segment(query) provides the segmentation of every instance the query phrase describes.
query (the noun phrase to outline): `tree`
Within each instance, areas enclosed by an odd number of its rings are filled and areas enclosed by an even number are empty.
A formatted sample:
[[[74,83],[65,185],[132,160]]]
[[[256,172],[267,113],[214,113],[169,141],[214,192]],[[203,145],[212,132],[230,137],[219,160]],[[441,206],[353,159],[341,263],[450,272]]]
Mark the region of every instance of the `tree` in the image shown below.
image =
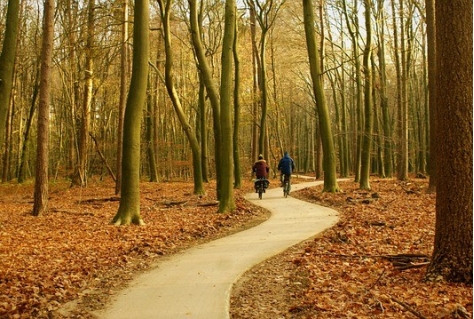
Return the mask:
[[[41,54],[40,97],[39,98],[38,123],[37,144],[36,175],[34,194],[34,204],[32,214],[38,216],[46,212],[48,208],[48,171],[49,149],[49,108],[51,97],[52,56],[53,50],[54,28],[54,17],[55,5],[54,0],[45,0],[44,5],[43,40]]]
[[[258,74],[259,78],[259,82],[261,109],[262,110],[260,119],[258,152],[268,158],[268,152],[265,147],[265,143],[267,136],[267,123],[268,101],[267,75],[266,54],[267,35],[274,24],[279,11],[285,2],[287,0],[267,0],[263,1],[259,0],[247,0],[247,4],[251,7],[251,11],[255,13],[255,17],[261,30],[260,51],[259,61],[257,64],[259,67]]]
[[[203,194],[205,193],[203,184],[201,158],[201,150],[195,133],[192,131],[181,105],[180,99],[175,87],[173,73],[173,56],[171,44],[170,17],[172,0],[158,0],[160,7],[163,24],[163,28],[165,47],[166,58],[165,71],[165,81],[167,90],[181,125],[188,139],[192,152],[193,163],[194,193],[197,194]]]
[[[93,76],[94,66],[93,62],[94,48],[95,24],[95,18],[94,14],[95,10],[95,0],[88,0],[87,11],[86,51],[86,57],[84,75],[84,95],[80,112],[80,123],[78,147],[78,162],[72,181],[72,185],[84,186],[88,185],[87,184],[88,141],[90,126],[90,115],[93,96]]]
[[[198,65],[200,76],[200,80],[204,83],[212,109],[214,136],[214,144],[216,172],[216,185],[218,198],[220,198],[221,171],[220,166],[222,165],[221,160],[222,147],[221,136],[220,105],[219,91],[215,82],[212,76],[212,70],[206,58],[206,51],[202,42],[202,38],[200,20],[198,14],[197,5],[195,0],[188,0],[189,6],[190,24],[191,38]]]
[[[437,143],[435,138],[436,126],[436,111],[435,113],[437,89],[436,88],[436,45],[435,22],[435,7],[434,0],[426,0],[426,15],[428,50],[428,72],[429,112],[429,150],[428,169],[430,177],[429,184],[429,191],[435,191],[437,179],[436,174],[436,153],[435,148]]]
[[[122,38],[120,58],[120,96],[118,110],[117,144],[116,177],[115,193],[118,194],[120,193],[122,178],[123,135],[123,128],[124,116],[126,105],[126,88],[128,76],[128,58],[129,54],[128,45],[128,19],[129,11],[128,0],[123,0],[123,11]]]
[[[240,155],[239,146],[240,114],[240,100],[239,96],[240,92],[240,61],[238,51],[238,34],[237,23],[235,23],[233,50],[234,70],[235,87],[234,88],[234,118],[233,141],[233,150],[234,172],[234,188],[240,189],[241,185],[241,178],[242,180],[241,172]]]
[[[232,110],[233,74],[232,70],[233,52],[236,18],[236,0],[226,0],[225,9],[225,21],[223,43],[221,62],[222,66],[221,71],[220,102],[221,118],[220,117],[222,141],[221,159],[222,163],[221,168],[221,183],[219,203],[219,213],[229,212],[235,209],[235,203],[233,193],[233,139],[232,116]]]
[[[377,36],[378,41],[377,46],[378,50],[379,72],[380,91],[379,89],[380,99],[380,104],[382,113],[383,143],[383,151],[384,157],[383,162],[384,168],[383,166],[384,177],[392,177],[393,171],[392,131],[391,126],[387,93],[387,80],[385,48],[386,43],[385,34],[385,15],[384,0],[377,0],[377,17],[376,22],[379,29]]]
[[[342,0],[343,8],[343,13],[345,17],[347,27],[351,40],[352,48],[353,50],[352,57],[354,61],[354,71],[356,96],[355,107],[357,117],[353,119],[357,123],[356,132],[356,140],[354,154],[355,161],[354,166],[355,177],[354,182],[360,182],[361,162],[362,136],[363,125],[362,104],[362,80],[358,39],[359,37],[359,24],[357,8],[358,7],[357,0],[354,1],[353,19],[350,18],[347,6],[347,0]]]
[[[146,102],[148,74],[149,44],[148,34],[149,22],[149,4],[148,0],[136,0],[135,3],[133,36],[133,48],[132,75],[124,118],[123,147],[122,177],[120,205],[117,213],[111,222],[117,225],[139,224],[140,225],[144,224],[140,214],[140,130],[143,108]]]
[[[435,109],[437,121],[436,133],[437,147],[436,151],[437,183],[435,239],[432,260],[427,273],[428,278],[443,277],[449,281],[472,284],[473,276],[473,155],[472,117],[473,87],[473,64],[472,1],[468,0],[435,1],[436,41],[436,70],[437,104]]]
[[[12,86],[14,65],[16,53],[19,18],[20,2],[19,0],[9,0],[8,4],[6,21],[4,39],[2,50],[0,57],[0,147],[3,143],[5,138],[5,130],[7,114],[9,109]]]
[[[314,25],[313,6],[311,0],[303,0],[303,5],[304,23],[311,77],[313,82],[313,89],[317,107],[323,152],[324,186],[322,191],[329,192],[335,192],[339,191],[336,174],[336,160],[332,134],[331,132],[330,119],[328,108],[326,104],[321,75],[319,54],[314,31]]]
[[[372,45],[371,20],[371,14],[370,10],[371,4],[369,0],[364,0],[365,14],[366,36],[367,40],[366,41],[363,57],[364,88],[364,116],[365,114],[364,123],[364,130],[361,157],[361,163],[360,186],[361,189],[370,190],[370,184],[369,180],[370,176],[370,155],[372,140],[373,113],[372,110],[372,89],[371,68],[370,66]]]

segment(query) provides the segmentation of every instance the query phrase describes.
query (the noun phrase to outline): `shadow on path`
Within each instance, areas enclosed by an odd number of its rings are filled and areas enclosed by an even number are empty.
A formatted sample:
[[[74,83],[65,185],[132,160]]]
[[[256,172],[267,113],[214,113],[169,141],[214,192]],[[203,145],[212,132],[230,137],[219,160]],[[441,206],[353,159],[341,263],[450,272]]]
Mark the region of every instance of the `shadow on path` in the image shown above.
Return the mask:
[[[335,224],[338,220],[337,212],[331,209],[301,201],[292,197],[284,198],[282,188],[268,189],[261,201],[256,194],[247,194],[246,199],[257,205],[267,209],[272,213],[269,219],[256,227],[189,249],[160,261],[157,267],[133,280],[129,287],[114,296],[113,301],[106,309],[97,313],[98,318],[123,319],[139,318],[144,319],[178,319],[182,318],[205,319],[220,319],[229,318],[229,302],[232,286],[244,272],[259,263],[285,250],[290,247],[314,236]],[[292,191],[321,184],[320,181],[292,185]]]

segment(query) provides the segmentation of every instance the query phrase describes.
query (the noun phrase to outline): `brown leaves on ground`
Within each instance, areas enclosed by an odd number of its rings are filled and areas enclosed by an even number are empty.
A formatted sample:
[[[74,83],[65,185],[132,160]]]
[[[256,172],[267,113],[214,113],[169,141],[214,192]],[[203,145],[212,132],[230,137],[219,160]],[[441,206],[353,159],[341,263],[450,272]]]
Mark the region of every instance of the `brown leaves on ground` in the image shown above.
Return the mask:
[[[223,236],[264,220],[267,214],[243,200],[241,194],[252,191],[250,181],[236,196],[238,209],[232,214],[216,214],[214,184],[207,186],[208,196],[194,196],[192,183],[141,183],[141,213],[146,226],[114,226],[109,223],[118,210],[119,198],[113,195],[114,184],[104,182],[92,184],[86,188],[69,188],[68,184],[57,183],[50,186],[49,213],[39,217],[30,216],[33,204],[33,185],[4,184],[0,186],[0,311],[0,318],[93,318],[92,310],[103,307],[112,292],[122,288],[135,275],[165,256],[199,243]],[[431,255],[434,230],[434,195],[426,193],[427,182],[420,180],[405,183],[392,180],[372,180],[372,192],[359,191],[356,183],[339,183],[344,192],[335,194],[321,193],[321,187],[296,192],[292,195],[338,209],[341,219],[338,224],[315,239],[289,249],[286,253],[270,259],[249,271],[235,287],[231,303],[231,318],[417,318],[465,318],[472,315],[472,287],[435,282],[423,282],[425,267],[400,271],[396,263],[412,261],[423,265],[423,257],[404,260],[388,257],[403,254]]]
[[[371,180],[372,192],[360,191],[358,183],[348,182],[340,183],[343,193],[322,193],[322,186],[293,193],[298,198],[334,208],[340,212],[340,220],[337,225],[314,239],[292,248],[285,253],[270,259],[248,271],[236,285],[231,300],[231,317],[267,319],[286,318],[472,318],[472,287],[458,284],[449,284],[442,281],[424,282],[426,264],[433,249],[435,213],[435,195],[426,193],[427,184],[426,180],[413,180],[409,182],[401,182],[394,180]]]
[[[119,198],[113,194],[115,184],[102,182],[83,188],[69,188],[69,184],[59,183],[50,185],[49,213],[39,217],[30,216],[33,205],[33,185],[0,184],[0,202],[2,209],[0,216],[0,318],[92,318],[88,311],[103,305],[112,291],[121,288],[139,271],[144,269],[164,255],[168,255],[195,244],[237,231],[249,223],[262,222],[267,216],[266,212],[251,206],[241,197],[243,190],[236,193],[237,209],[232,214],[217,214],[217,210],[214,183],[207,186],[208,196],[194,196],[192,183],[179,182],[167,183],[141,183],[141,214],[146,226],[115,226],[110,224],[118,209]]]

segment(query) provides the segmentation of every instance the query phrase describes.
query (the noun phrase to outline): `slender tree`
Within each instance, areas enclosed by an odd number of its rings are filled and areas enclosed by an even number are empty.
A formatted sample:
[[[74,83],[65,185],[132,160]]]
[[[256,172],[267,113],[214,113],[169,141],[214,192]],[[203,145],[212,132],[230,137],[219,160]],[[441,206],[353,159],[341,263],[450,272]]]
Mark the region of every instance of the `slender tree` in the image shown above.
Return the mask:
[[[165,71],[165,82],[167,90],[181,125],[188,139],[192,152],[193,163],[194,193],[197,194],[205,194],[202,175],[201,154],[200,147],[195,133],[191,129],[190,125],[182,108],[181,102],[175,87],[173,72],[173,56],[171,44],[170,17],[172,0],[158,0],[160,7],[163,24],[163,28],[165,47],[166,58]]]
[[[436,153],[437,181],[435,240],[432,259],[427,274],[428,278],[436,278],[440,276],[449,281],[467,283],[472,285],[473,275],[473,142],[472,132],[473,74],[473,20],[472,9],[473,5],[471,0],[435,1],[436,39],[436,71],[437,104],[436,111],[437,125],[435,134],[438,145]]]
[[[144,106],[146,102],[148,71],[149,47],[149,4],[148,0],[136,0],[134,12],[133,47],[133,56],[132,75],[125,113],[124,122],[122,177],[120,206],[117,213],[111,222],[118,225],[136,224],[140,225],[144,224],[140,214],[140,129]]]
[[[360,182],[361,164],[361,155],[363,135],[363,119],[362,106],[363,102],[362,99],[363,95],[362,80],[362,75],[359,48],[359,23],[357,10],[353,10],[353,18],[350,17],[347,5],[347,0],[342,0],[343,8],[343,13],[345,17],[347,28],[350,36],[353,52],[352,56],[354,63],[354,73],[353,77],[355,78],[355,94],[356,98],[355,103],[355,110],[356,116],[354,119],[356,123],[356,140],[354,154],[354,182]],[[358,1],[354,0],[353,8],[358,8]]]
[[[370,0],[364,0],[365,13],[366,41],[363,57],[364,88],[364,129],[361,159],[360,189],[370,190],[370,156],[372,140],[373,119],[372,102],[372,95],[371,60],[372,41],[371,22],[371,5]]]
[[[268,137],[267,132],[267,117],[269,100],[268,96],[267,77],[266,50],[268,36],[269,32],[273,26],[280,10],[286,0],[268,0],[264,1],[254,0],[247,0],[247,3],[255,14],[256,20],[261,29],[260,48],[258,76],[259,82],[261,110],[259,131],[258,152],[268,158],[268,148],[264,147]]]
[[[213,113],[214,143],[216,170],[216,185],[218,198],[220,198],[221,170],[222,160],[221,162],[222,144],[221,137],[220,104],[219,89],[212,76],[212,70],[206,57],[206,51],[202,42],[201,28],[198,15],[197,5],[196,0],[188,0],[189,5],[190,23],[191,38],[198,63],[198,67],[200,72],[200,79],[204,82]]]
[[[122,0],[123,10],[122,12],[123,16],[122,29],[122,36],[120,60],[120,93],[118,111],[117,145],[116,178],[115,193],[118,194],[120,193],[122,178],[122,173],[123,127],[124,117],[126,106],[127,81],[128,77],[128,58],[129,54],[128,45],[128,21],[129,9],[128,0]]]
[[[240,188],[242,182],[240,158],[239,144],[240,116],[240,97],[239,99],[240,91],[240,62],[238,50],[238,34],[237,23],[235,23],[234,37],[233,50],[234,72],[234,79],[235,83],[233,96],[234,98],[234,117],[233,140],[233,150],[234,172],[234,188]]]
[[[392,177],[393,173],[393,150],[392,133],[387,92],[387,75],[386,68],[385,45],[386,40],[385,37],[385,15],[384,0],[377,0],[377,12],[378,18],[376,19],[379,32],[378,31],[377,37],[378,41],[377,46],[378,50],[379,72],[379,79],[380,87],[379,91],[380,97],[380,105],[382,113],[383,144],[384,156],[383,162],[384,164],[384,172],[386,177]]]
[[[41,66],[38,120],[37,147],[36,172],[34,195],[34,204],[32,214],[38,216],[44,213],[48,210],[48,176],[49,144],[49,108],[51,97],[52,56],[53,50],[54,26],[54,17],[55,5],[54,0],[45,0],[44,4],[43,31],[43,40],[41,53]]]
[[[88,151],[88,142],[90,126],[90,114],[93,97],[93,72],[94,66],[93,62],[95,27],[95,19],[94,15],[95,9],[95,0],[89,0],[87,8],[87,18],[86,45],[86,52],[84,76],[84,94],[80,111],[80,123],[78,147],[78,163],[72,181],[72,185],[87,186],[87,173]]]
[[[336,160],[332,134],[331,129],[329,111],[326,103],[321,76],[322,76],[318,49],[315,37],[313,7],[311,0],[303,0],[303,5],[304,23],[311,77],[313,82],[313,89],[317,107],[323,152],[324,186],[322,191],[329,192],[335,192],[339,191],[336,173]]]

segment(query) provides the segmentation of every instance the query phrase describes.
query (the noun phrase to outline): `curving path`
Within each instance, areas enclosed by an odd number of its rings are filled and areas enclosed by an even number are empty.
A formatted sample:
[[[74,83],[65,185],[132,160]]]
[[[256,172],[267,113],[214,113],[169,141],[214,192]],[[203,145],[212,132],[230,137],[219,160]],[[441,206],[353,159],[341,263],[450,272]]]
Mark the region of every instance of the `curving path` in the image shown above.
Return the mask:
[[[229,318],[229,302],[232,286],[243,273],[255,265],[309,238],[334,225],[338,221],[337,212],[331,209],[304,202],[291,197],[284,198],[281,188],[269,189],[261,201],[256,194],[248,194],[246,198],[250,201],[271,211],[272,215],[267,221],[253,228],[198,246],[164,259],[157,267],[138,277],[124,290],[114,297],[113,302],[103,311],[97,313],[98,318],[123,319],[137,318],[144,319],[178,319],[182,318],[205,319],[220,319]],[[292,191],[321,184],[320,181],[292,185]]]

